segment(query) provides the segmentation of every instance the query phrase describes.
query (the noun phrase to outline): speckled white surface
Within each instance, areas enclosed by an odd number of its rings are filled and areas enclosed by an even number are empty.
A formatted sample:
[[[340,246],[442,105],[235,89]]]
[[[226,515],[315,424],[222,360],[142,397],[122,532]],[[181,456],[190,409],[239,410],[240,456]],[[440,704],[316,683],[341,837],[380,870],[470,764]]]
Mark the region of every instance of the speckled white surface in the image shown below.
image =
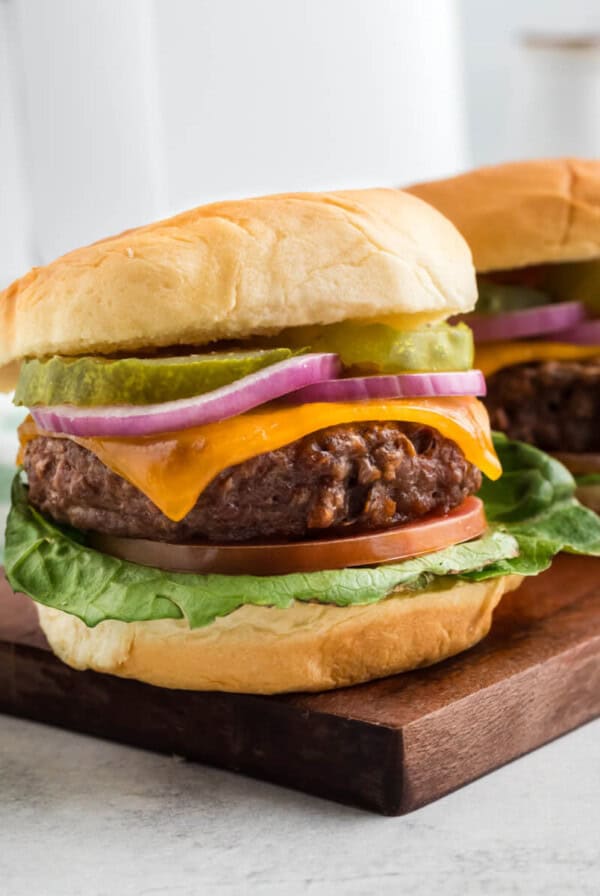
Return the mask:
[[[419,896],[595,896],[600,893],[600,720],[409,816],[395,819],[381,818],[239,776],[0,716],[0,893],[4,896],[126,896],[247,894],[254,896],[294,896],[298,894],[407,894]]]

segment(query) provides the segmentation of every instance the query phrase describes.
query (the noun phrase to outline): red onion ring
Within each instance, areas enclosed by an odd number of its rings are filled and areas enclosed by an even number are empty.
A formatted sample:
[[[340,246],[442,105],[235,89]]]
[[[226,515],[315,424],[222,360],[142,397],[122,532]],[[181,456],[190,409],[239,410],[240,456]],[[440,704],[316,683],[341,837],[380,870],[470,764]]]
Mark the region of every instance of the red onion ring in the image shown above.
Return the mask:
[[[288,402],[299,403],[349,401],[358,401],[370,399],[465,396],[469,395],[484,396],[486,392],[485,377],[480,370],[433,373],[417,373],[394,375],[385,375],[343,379],[331,379],[305,387],[285,398]]]
[[[600,320],[585,321],[576,326],[556,334],[556,337],[558,341],[582,345],[597,345],[600,353]]]
[[[106,436],[135,437],[181,430],[208,423],[220,421],[246,412],[298,389],[337,376],[340,370],[340,362],[336,354],[305,354],[272,365],[225,386],[199,396],[146,406],[118,406],[95,408],[78,408],[69,405],[31,408],[31,413],[38,427],[46,431],[83,437]]]
[[[539,336],[564,330],[575,326],[585,320],[586,313],[583,304],[577,301],[552,304],[497,314],[472,314],[459,318],[465,321],[472,330],[476,342],[482,342],[517,339],[529,336]]]

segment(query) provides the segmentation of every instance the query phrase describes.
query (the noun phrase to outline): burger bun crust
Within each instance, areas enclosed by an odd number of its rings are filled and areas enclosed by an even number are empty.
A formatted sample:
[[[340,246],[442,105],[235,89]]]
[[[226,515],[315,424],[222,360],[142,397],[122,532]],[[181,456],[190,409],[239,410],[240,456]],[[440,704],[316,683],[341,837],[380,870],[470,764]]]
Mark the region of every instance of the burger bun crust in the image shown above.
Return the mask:
[[[167,688],[268,694],[295,691],[320,691],[359,683],[436,663],[473,646],[488,633],[494,609],[505,592],[519,585],[520,577],[510,576],[479,583],[460,582],[445,590],[400,594],[371,605],[343,607],[313,603],[294,603],[289,610],[247,605],[203,628],[191,630],[184,619],[129,623],[107,620],[90,629],[76,617],[38,604],[40,623],[54,652],[67,664],[79,670],[88,669],[134,679]]]
[[[566,158],[516,162],[481,168],[452,178],[413,185],[408,191],[433,205],[454,223],[470,245],[476,269],[481,272],[506,270],[547,263],[580,261],[600,257],[600,160],[589,160]]]
[[[211,204],[78,249],[41,268],[34,269],[0,294],[0,383],[10,387],[7,366],[26,357],[148,351],[168,346],[208,344],[218,340],[238,340],[302,325],[313,325],[402,314],[419,320],[440,319],[473,309],[476,299],[476,286],[470,251],[460,234],[441,214],[415,197],[392,189],[369,189],[339,192],[287,194]]]

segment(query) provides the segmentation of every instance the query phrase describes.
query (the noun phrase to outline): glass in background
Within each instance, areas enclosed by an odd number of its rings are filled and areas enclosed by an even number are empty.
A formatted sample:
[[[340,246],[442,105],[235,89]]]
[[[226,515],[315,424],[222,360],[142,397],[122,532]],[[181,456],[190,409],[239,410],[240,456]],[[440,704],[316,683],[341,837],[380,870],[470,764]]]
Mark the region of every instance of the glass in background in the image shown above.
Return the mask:
[[[510,67],[510,96],[507,121],[507,137],[514,155],[521,158],[529,157],[573,155],[592,158],[600,156],[600,34],[530,33],[519,36],[513,63]]]
[[[600,0],[473,0],[459,0],[465,73],[467,115],[470,149],[474,166],[489,165],[528,155],[590,154],[588,132],[582,133],[582,126],[593,129],[590,107],[585,108],[584,94],[594,96],[573,84],[587,77],[586,72],[595,65],[590,61],[595,52],[543,49],[524,46],[522,38],[527,35],[553,39],[579,35],[588,39],[600,34]],[[561,99],[565,95],[573,97],[572,109]]]

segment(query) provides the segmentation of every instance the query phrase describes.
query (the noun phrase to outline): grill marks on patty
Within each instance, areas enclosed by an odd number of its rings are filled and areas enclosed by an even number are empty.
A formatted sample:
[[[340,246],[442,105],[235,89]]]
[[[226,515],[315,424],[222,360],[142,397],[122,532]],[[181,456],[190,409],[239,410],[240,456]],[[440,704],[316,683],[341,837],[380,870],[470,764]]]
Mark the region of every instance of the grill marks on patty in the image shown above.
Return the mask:
[[[553,361],[515,365],[502,369],[487,380],[488,392],[485,402],[489,412],[492,428],[504,431],[509,437],[534,444],[544,450],[580,453],[600,451],[600,357],[589,361]]]
[[[446,513],[479,488],[482,474],[466,460],[459,446],[430,427],[410,423],[374,422],[341,425],[323,429],[280,449],[263,454],[221,472],[201,494],[195,506],[181,522],[172,522],[139,490],[103,465],[90,451],[65,438],[39,437],[26,446],[24,464],[29,478],[29,501],[45,514],[78,528],[116,535],[175,542],[198,539],[225,542],[239,542],[255,539],[318,537],[325,532],[342,529],[346,532],[384,528],[415,520],[433,511]]]

